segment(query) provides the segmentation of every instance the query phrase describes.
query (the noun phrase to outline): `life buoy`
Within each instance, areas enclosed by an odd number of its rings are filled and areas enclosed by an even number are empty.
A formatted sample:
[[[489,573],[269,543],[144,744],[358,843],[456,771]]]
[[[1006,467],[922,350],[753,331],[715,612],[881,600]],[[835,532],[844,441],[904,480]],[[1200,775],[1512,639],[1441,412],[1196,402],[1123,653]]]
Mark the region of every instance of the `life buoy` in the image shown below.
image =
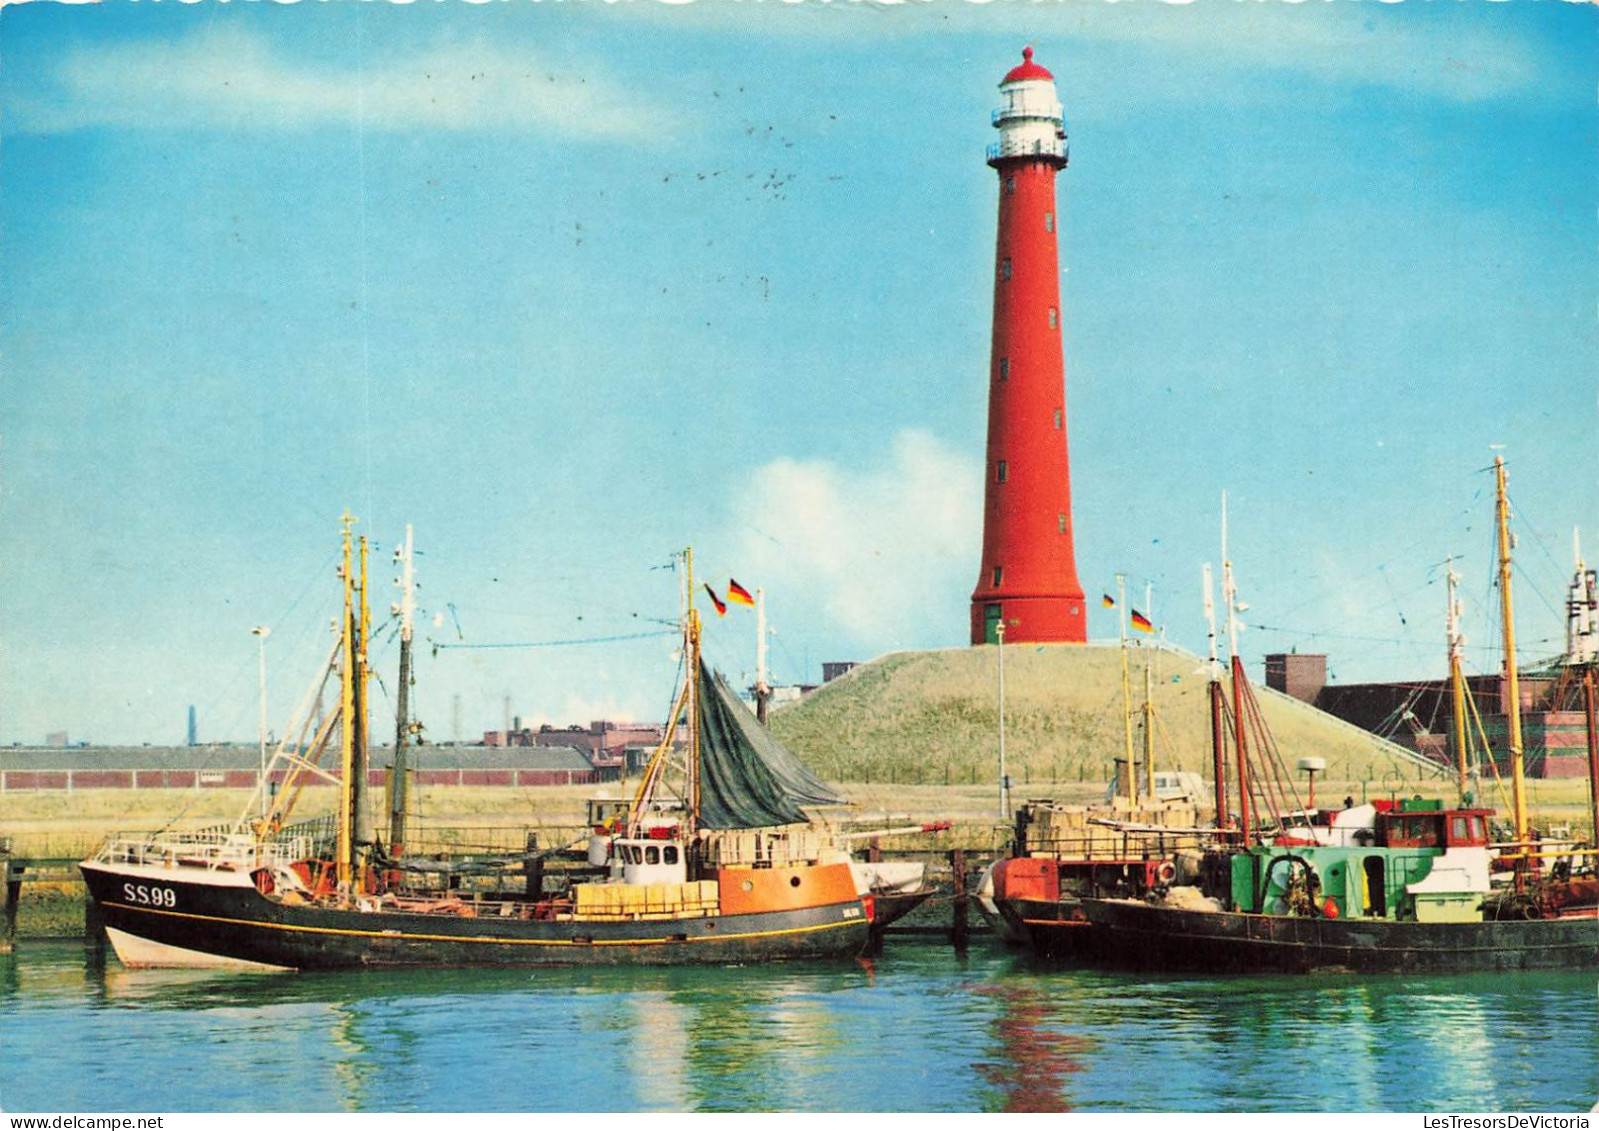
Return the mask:
[[[1328,897],[1322,905],[1322,912],[1325,918],[1334,919],[1339,917],[1338,906],[1333,898]]]
[[[1154,877],[1157,883],[1164,885],[1170,885],[1176,880],[1177,870],[1175,865],[1171,860],[1160,861],[1154,870]]]

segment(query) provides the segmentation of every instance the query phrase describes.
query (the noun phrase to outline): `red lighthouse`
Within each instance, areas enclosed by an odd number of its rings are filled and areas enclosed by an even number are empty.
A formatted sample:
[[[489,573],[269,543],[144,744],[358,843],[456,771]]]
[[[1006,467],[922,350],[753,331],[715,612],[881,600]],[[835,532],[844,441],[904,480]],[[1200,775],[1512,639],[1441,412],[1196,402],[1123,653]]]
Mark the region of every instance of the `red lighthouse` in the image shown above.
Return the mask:
[[[1068,163],[1064,121],[1051,72],[1033,62],[1030,46],[1000,85],[1002,104],[992,117],[1001,137],[988,151],[988,163],[998,172],[999,195],[982,562],[971,608],[971,642],[995,642],[1002,620],[1006,641],[1084,643],[1087,638],[1085,605],[1074,558],[1064,396],[1064,361],[1060,323],[1055,176]]]

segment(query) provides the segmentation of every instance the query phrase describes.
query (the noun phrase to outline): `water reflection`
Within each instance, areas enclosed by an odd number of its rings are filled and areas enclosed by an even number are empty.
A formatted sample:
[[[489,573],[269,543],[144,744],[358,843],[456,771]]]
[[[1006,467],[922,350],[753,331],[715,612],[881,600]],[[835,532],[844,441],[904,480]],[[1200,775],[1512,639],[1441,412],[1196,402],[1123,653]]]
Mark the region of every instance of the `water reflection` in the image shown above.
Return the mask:
[[[981,1076],[998,1090],[1001,1102],[992,1109],[1002,1112],[1061,1112],[1073,1110],[1065,1087],[1068,1075],[1084,1071],[1080,1058],[1091,1046],[1087,1038],[1065,1031],[1067,1021],[1058,1003],[1034,986],[977,986],[972,992],[993,998],[999,1010],[991,1025],[994,1059],[973,1064]]]
[[[728,969],[495,971],[367,971],[305,975],[87,968],[78,945],[34,945],[0,960],[0,999],[6,1054],[0,1061],[0,1102],[11,1109],[405,1111],[1246,1111],[1415,1110],[1435,1105],[1534,1110],[1586,1109],[1593,1102],[1590,1066],[1599,1052],[1591,975],[1516,975],[1491,978],[1142,978],[1049,968],[980,947],[964,960],[933,944],[894,947],[872,970],[849,964],[800,964]],[[28,1063],[70,1046],[96,1049],[71,1075],[29,1072]]]

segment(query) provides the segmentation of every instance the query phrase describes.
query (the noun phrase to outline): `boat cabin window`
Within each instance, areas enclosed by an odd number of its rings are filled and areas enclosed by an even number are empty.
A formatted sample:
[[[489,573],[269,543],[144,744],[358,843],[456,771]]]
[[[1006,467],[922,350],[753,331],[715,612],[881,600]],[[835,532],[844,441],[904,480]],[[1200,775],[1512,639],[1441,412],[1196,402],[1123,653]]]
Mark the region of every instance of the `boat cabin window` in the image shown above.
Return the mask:
[[[1486,822],[1483,814],[1472,812],[1458,812],[1449,814],[1448,845],[1473,846],[1486,845],[1488,841]]]
[[[1387,841],[1389,845],[1399,847],[1437,847],[1441,844],[1440,829],[1443,815],[1436,813],[1412,814],[1389,817]]]
[[[648,864],[656,864],[660,863],[660,853],[658,847],[654,846],[650,846],[645,849],[645,858],[644,862]]]
[[[668,845],[663,848],[663,863],[671,865],[676,865],[679,861],[679,851],[676,845]]]

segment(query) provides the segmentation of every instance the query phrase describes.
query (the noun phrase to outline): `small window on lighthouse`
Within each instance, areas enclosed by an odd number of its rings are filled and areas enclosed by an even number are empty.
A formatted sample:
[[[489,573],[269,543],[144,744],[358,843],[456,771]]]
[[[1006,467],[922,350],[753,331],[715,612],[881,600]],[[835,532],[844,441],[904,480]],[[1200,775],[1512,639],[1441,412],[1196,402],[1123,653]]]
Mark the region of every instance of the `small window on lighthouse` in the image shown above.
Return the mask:
[[[1046,211],[1044,219],[1046,232],[1054,232],[1054,216],[1052,211]]]
[[[1001,269],[1001,277],[1005,280],[1010,280],[1012,276],[1012,263],[1011,258],[1007,257],[1002,260]]]
[[[1058,408],[1054,410],[1053,420],[1055,429],[1059,431],[1062,427],[1062,410]]]
[[[1001,357],[999,361],[998,377],[1000,381],[1007,381],[1009,374],[1009,361],[1008,357]]]
[[[1007,481],[1008,466],[1007,461],[1001,460],[997,462],[996,471],[996,482],[1003,483]]]
[[[996,587],[1000,586],[1002,582],[1003,570],[1002,566],[995,565],[992,571],[992,586]]]
[[[1048,313],[1048,320],[1049,328],[1054,329],[1058,327],[1058,314],[1057,309],[1052,307]]]
[[[1013,193],[1015,189],[1015,181],[1014,177],[1007,177],[1005,181],[1005,190],[1007,194]]]
[[[1057,513],[1059,532],[1064,535],[1067,531],[1067,521],[1065,513]]]

